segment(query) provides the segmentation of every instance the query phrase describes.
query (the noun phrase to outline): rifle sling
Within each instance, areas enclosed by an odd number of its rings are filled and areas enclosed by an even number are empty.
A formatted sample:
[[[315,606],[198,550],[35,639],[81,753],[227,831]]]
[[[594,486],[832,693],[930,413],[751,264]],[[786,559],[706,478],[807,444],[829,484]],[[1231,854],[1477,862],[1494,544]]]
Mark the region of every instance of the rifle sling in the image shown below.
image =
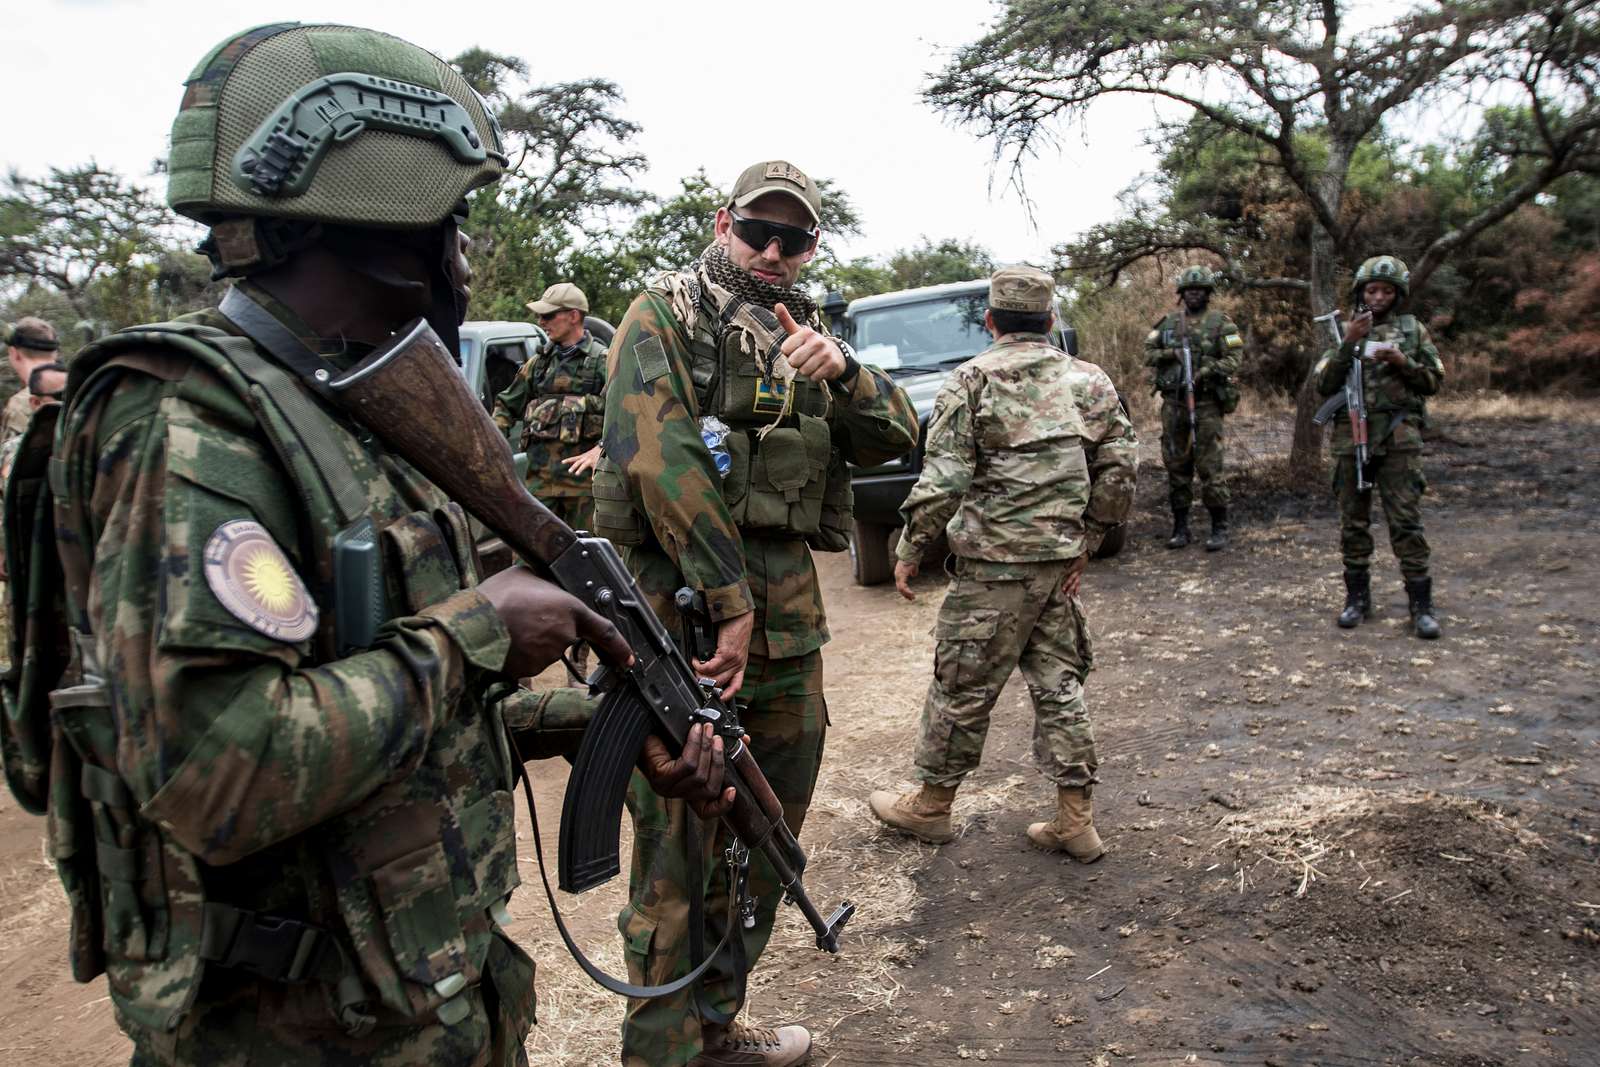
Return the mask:
[[[695,1002],[701,1020],[723,1027],[731,1022],[744,1002],[747,982],[748,964],[742,932],[742,915],[737,914],[739,903],[747,893],[748,856],[743,864],[728,863],[729,925],[716,949],[708,957],[704,950],[704,903],[706,880],[702,864],[702,823],[692,810],[685,810],[689,879],[694,888],[690,896],[688,913],[691,962],[699,971],[705,969],[727,949],[731,965],[729,969],[736,978],[735,1006],[731,1012],[724,1012],[714,1007],[705,997],[703,987],[697,984],[694,991]]]
[[[736,926],[737,894],[730,894],[729,911],[723,937],[711,954],[686,974],[668,983],[657,985],[638,985],[610,976],[584,954],[571,934],[561,914],[548,878],[542,847],[542,840],[530,778],[512,730],[508,726],[504,732],[516,761],[516,772],[519,776],[529,813],[540,876],[557,930],[572,957],[590,978],[610,992],[634,999],[650,999],[674,995],[697,981],[728,944]]]

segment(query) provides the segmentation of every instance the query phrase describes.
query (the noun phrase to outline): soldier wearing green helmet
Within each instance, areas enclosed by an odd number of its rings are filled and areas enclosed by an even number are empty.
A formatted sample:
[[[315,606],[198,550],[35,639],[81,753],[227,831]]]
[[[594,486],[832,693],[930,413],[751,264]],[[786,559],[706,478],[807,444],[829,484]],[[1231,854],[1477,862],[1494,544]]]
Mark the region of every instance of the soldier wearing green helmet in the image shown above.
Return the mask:
[[[1368,462],[1358,478],[1357,453],[1349,418],[1333,419],[1331,450],[1335,459],[1334,488],[1339,500],[1346,600],[1337,622],[1341,628],[1352,628],[1371,615],[1370,565],[1374,544],[1369,531],[1373,488],[1380,494],[1392,548],[1399,562],[1415,634],[1426,639],[1439,638],[1441,631],[1433,610],[1430,551],[1421,520],[1421,501],[1427,487],[1421,462],[1427,397],[1438,392],[1444,377],[1443,365],[1426,327],[1403,309],[1409,295],[1410,275],[1405,263],[1391,254],[1367,258],[1355,273],[1351,293],[1359,309],[1343,333],[1341,345],[1324,353],[1313,374],[1322,395],[1336,398],[1346,386],[1354,360],[1363,360],[1362,384],[1367,416]]]
[[[1232,380],[1239,367],[1244,342],[1235,323],[1223,312],[1208,308],[1217,276],[1204,265],[1191,265],[1182,271],[1175,284],[1181,307],[1156,323],[1145,340],[1145,362],[1154,372],[1153,391],[1162,395],[1162,459],[1167,472],[1174,531],[1166,546],[1175,550],[1191,543],[1189,514],[1193,498],[1192,482],[1198,474],[1202,499],[1211,517],[1211,531],[1204,547],[1209,551],[1221,550],[1227,544],[1229,489],[1224,480],[1223,417],[1236,409],[1240,397]],[[1185,374],[1185,351],[1188,355],[1189,373]]]
[[[140,1064],[520,1064],[533,1014],[533,963],[502,931],[518,872],[512,803],[513,754],[551,755],[530,694],[496,702],[506,680],[537,673],[579,638],[617,665],[631,655],[614,626],[522,567],[479,581],[467,515],[435,486],[326,400],[324,383],[420,316],[452,346],[469,291],[459,226],[466,194],[497,179],[506,163],[495,122],[461,75],[430,53],[381,32],[280,22],[229,37],[190,74],[171,142],[169,198],[174,208],[212,228],[204,247],[220,275],[238,279],[217,309],[112,335],[75,358],[64,406],[38,413],[19,451],[5,529],[33,533],[5,547],[29,579],[0,730],[7,782],[26,809],[48,814],[51,848],[72,909],[72,972],[82,982],[106,974],[112,1005]],[[647,742],[646,778],[698,804],[716,794],[715,746],[696,732],[679,761]]]

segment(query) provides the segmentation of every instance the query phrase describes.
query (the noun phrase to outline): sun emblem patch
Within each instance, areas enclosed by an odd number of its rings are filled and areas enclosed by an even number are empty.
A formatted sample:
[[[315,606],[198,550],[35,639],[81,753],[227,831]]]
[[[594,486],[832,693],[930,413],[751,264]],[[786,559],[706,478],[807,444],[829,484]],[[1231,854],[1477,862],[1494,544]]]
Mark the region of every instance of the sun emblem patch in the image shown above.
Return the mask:
[[[218,527],[208,540],[204,552],[204,570],[207,583],[221,604],[234,616],[261,634],[286,643],[299,643],[315,633],[319,615],[317,608],[284,552],[260,524],[252,520],[233,520]]]

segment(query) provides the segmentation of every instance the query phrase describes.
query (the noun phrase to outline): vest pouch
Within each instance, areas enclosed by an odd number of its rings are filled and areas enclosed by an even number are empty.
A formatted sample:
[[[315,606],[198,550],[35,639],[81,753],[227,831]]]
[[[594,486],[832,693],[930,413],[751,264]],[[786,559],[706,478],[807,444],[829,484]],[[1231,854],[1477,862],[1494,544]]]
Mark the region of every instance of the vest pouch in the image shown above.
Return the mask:
[[[557,395],[548,395],[539,398],[530,405],[525,416],[524,441],[537,440],[555,441],[561,439],[563,408],[564,397]]]
[[[441,842],[433,842],[373,869],[370,876],[379,908],[379,916],[401,977],[447,1000],[461,989],[458,981],[476,981],[478,974],[468,974],[469,962],[465,936],[458,915],[447,859]]]
[[[729,430],[724,440],[724,445],[730,457],[730,469],[721,481],[724,500],[736,525],[741,526],[746,525],[746,511],[744,507],[750,487],[755,447],[752,433],[739,428]]]
[[[101,894],[95,858],[93,815],[80,787],[82,760],[57,727],[51,753],[51,795],[46,817],[47,847],[68,899],[70,923],[69,960],[74,980],[87,983],[106,969],[105,940]]]
[[[165,956],[168,926],[159,831],[137,815],[137,805],[120,776],[107,767],[115,765],[116,736],[106,688],[98,683],[59,689],[50,694],[52,717],[78,759],[77,785],[87,804],[88,841],[80,835],[71,845],[76,852],[92,846],[97,874],[103,926],[103,946],[108,958],[138,962],[157,961]]]
[[[464,585],[451,539],[428,512],[414,512],[395,521],[384,528],[381,535],[391,572],[399,585],[397,601],[407,614],[413,614],[454,594]]]
[[[596,442],[603,436],[604,414],[604,402],[600,396],[591,395],[583,398],[583,408],[580,418],[580,436],[584,442]]]
[[[583,439],[583,423],[587,397],[575,395],[566,395],[559,398],[560,412],[560,419],[556,438],[563,444],[577,444]]]
[[[603,453],[597,462],[592,481],[592,490],[594,501],[594,531],[597,536],[605,538],[617,545],[635,546],[645,542],[645,523],[634,507],[620,468]]]
[[[1225,381],[1213,386],[1212,390],[1223,414],[1232,414],[1238,407],[1241,397],[1238,388],[1231,382]]]
[[[755,529],[787,530],[798,533],[808,532],[793,529],[791,525],[791,507],[800,503],[801,491],[811,476],[811,467],[801,430],[797,427],[780,427],[772,429],[754,442],[749,488],[744,508],[744,526]]]
[[[806,537],[807,542],[814,550],[831,552],[848,550],[854,526],[853,515],[853,489],[847,464],[838,450],[833,448],[824,476],[820,516],[817,533]]]

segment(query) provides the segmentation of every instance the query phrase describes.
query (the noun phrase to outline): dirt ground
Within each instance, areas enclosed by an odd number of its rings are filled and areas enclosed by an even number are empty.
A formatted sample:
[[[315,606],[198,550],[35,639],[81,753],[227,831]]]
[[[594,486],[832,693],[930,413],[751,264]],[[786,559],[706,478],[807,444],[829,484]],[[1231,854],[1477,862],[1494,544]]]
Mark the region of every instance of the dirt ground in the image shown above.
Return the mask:
[[[1165,552],[1164,477],[1148,439],[1133,540],[1119,558],[1094,564],[1084,582],[1098,662],[1087,688],[1102,758],[1096,817],[1111,853],[1089,868],[1029,848],[1022,829],[1047,811],[1053,793],[1030,766],[1027,691],[1015,678],[999,703],[983,764],[957,799],[959,839],[937,850],[878,828],[863,803],[869,789],[908,781],[914,728],[931,663],[930,629],[943,582],[924,576],[912,605],[886,587],[854,588],[841,556],[822,563],[834,641],[826,652],[832,728],[817,800],[805,830],[811,894],[825,910],[846,896],[860,905],[837,957],[820,954],[791,908],[752,982],[751,1013],[758,1022],[805,1021],[817,1035],[815,1065],[1044,1064],[1415,1064],[1439,1067],[1600,1063],[1600,728],[1596,705],[1600,571],[1600,419],[1582,407],[1478,403],[1444,404],[1426,464],[1443,641],[1425,644],[1405,634],[1405,597],[1382,535],[1374,573],[1375,619],[1351,633],[1331,624],[1342,597],[1335,513],[1324,486],[1287,486],[1277,456],[1286,429],[1280,412],[1234,419],[1238,519],[1232,550]],[[40,848],[41,825],[0,794],[0,1063],[100,1065],[127,1061],[100,982],[78,987],[64,973],[64,909]],[[566,957],[547,915],[526,831],[515,931],[540,961],[540,1022],[528,1046],[535,1065],[614,1063],[620,1004],[590,984]],[[561,904],[582,943],[611,970],[622,966],[614,922],[622,879]],[[546,842],[553,846],[565,765],[536,764]]]

